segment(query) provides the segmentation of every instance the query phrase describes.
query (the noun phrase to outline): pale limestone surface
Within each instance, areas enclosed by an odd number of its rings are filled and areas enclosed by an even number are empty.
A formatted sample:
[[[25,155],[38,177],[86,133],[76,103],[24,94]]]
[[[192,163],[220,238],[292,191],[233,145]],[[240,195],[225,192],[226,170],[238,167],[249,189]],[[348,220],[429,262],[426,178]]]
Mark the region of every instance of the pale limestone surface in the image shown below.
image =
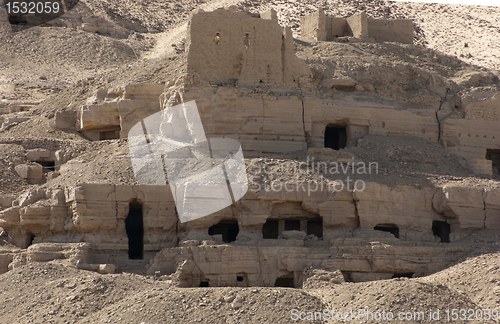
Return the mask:
[[[165,185],[130,185],[81,183],[65,187],[33,188],[14,200],[6,201],[9,207],[0,211],[0,224],[18,249],[0,253],[0,272],[29,262],[64,259],[81,268],[109,273],[134,264],[153,274],[171,275],[179,286],[198,286],[201,280],[209,280],[211,286],[274,285],[277,278],[292,279],[295,286],[300,286],[304,280],[304,270],[313,267],[331,271],[340,270],[355,281],[389,279],[395,274],[429,274],[445,268],[476,247],[462,243],[470,234],[481,230],[500,231],[500,189],[490,188],[444,187],[400,185],[391,186],[367,181],[365,190],[322,191],[306,192],[293,185],[293,191],[250,191],[237,203],[205,217],[184,223],[180,222],[170,187]],[[246,157],[283,156],[308,149],[320,160],[358,161],[355,156],[346,154],[332,157],[322,151],[326,126],[331,125],[346,127],[347,145],[353,148],[364,135],[397,135],[417,137],[433,142],[442,142],[450,151],[466,158],[472,171],[484,176],[492,174],[489,160],[485,160],[486,150],[500,148],[497,120],[489,117],[498,115],[498,89],[476,89],[460,94],[465,115],[454,114],[456,101],[447,94],[447,84],[430,76],[426,89],[434,94],[428,96],[390,97],[376,91],[373,83],[346,77],[315,79],[306,63],[295,56],[291,30],[279,26],[272,12],[260,16],[220,9],[212,13],[200,11],[193,14],[186,44],[188,74],[164,84],[129,84],[120,89],[99,89],[76,114],[56,114],[55,126],[65,128],[77,123],[81,132],[90,139],[99,140],[109,132],[117,132],[116,137],[126,138],[133,126],[175,103],[196,101],[206,137],[223,137],[236,140],[241,144]],[[133,201],[141,203],[144,229],[143,260],[128,260],[129,249],[125,223]],[[375,38],[370,29],[370,19],[360,12],[347,20],[354,36]],[[225,245],[222,233],[210,235],[209,228],[225,221],[236,223],[239,231],[235,241]],[[441,244],[433,228],[433,221],[447,222],[450,226],[450,244]],[[50,151],[30,150],[26,158],[33,160],[56,158],[61,164],[69,159]],[[330,32],[318,32],[319,27],[309,28],[315,38],[328,38],[342,23],[338,20],[330,20]],[[263,239],[263,228],[268,220],[277,222],[278,238]],[[322,236],[309,233],[308,222],[321,220]],[[379,226],[398,229],[398,236],[374,229]],[[300,221],[298,230],[287,230],[287,221]],[[180,119],[173,118],[173,123],[162,125],[166,135]],[[202,198],[211,198],[214,190],[201,190]],[[21,164],[15,168],[29,179],[27,169]],[[70,164],[60,166],[62,173],[72,169]],[[397,28],[397,23],[386,24],[392,28]]]
[[[360,280],[368,280],[373,276],[391,276],[395,273],[410,273],[428,274],[444,268],[472,248],[460,245],[460,239],[477,229],[498,230],[500,225],[500,190],[486,191],[461,187],[431,188],[420,189],[410,186],[389,187],[369,182],[365,191],[336,194],[321,192],[310,195],[299,192],[295,199],[286,191],[246,195],[238,205],[250,207],[253,213],[229,209],[180,225],[174,209],[174,203],[168,186],[143,186],[83,185],[63,191],[34,191],[14,202],[15,206],[0,212],[1,226],[12,236],[17,235],[19,245],[24,230],[26,241],[31,234],[35,236],[34,243],[51,242],[87,242],[89,247],[87,256],[81,259],[80,264],[114,263],[119,268],[127,265],[127,238],[125,224],[130,199],[139,199],[144,205],[144,253],[152,258],[158,251],[162,250],[149,267],[149,274],[159,270],[165,275],[176,271],[176,263],[182,260],[193,260],[198,266],[184,275],[190,280],[198,280],[202,274],[215,285],[234,285],[235,273],[247,273],[248,285],[272,285],[275,279],[290,272],[294,273],[297,286],[302,282],[302,270],[309,266],[337,269],[354,274]],[[323,237],[319,240],[306,237],[307,232],[283,231],[278,239],[262,239],[262,227],[267,219],[298,219],[323,219]],[[235,242],[228,245],[214,242],[207,229],[220,221],[231,219],[238,220],[239,233]],[[59,248],[51,248],[40,255],[37,251],[47,245],[35,244],[28,248],[27,260],[56,258],[61,259],[70,258]],[[438,243],[432,229],[432,220],[447,220],[451,227],[450,244]],[[393,224],[399,228],[399,240],[391,234],[372,230],[379,224]],[[414,263],[409,260],[418,256],[422,263]],[[214,263],[225,264],[222,268],[213,268]],[[11,260],[12,254],[7,254],[2,259]],[[175,248],[179,240],[186,242]],[[281,266],[270,266],[275,262]]]

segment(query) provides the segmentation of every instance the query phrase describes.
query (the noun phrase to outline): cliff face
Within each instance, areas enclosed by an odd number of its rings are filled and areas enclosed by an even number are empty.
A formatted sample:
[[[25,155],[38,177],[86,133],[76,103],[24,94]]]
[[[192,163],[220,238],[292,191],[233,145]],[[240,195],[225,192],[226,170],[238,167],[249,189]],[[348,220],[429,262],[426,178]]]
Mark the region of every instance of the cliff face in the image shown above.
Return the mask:
[[[294,41],[291,28],[281,28],[275,11],[260,14],[241,12],[233,8],[194,12],[188,25],[183,53],[171,52],[168,60],[181,65],[167,73],[165,83],[129,83],[119,85],[102,79],[91,88],[88,81],[81,82],[79,93],[89,95],[84,100],[69,92],[73,101],[64,109],[51,110],[47,131],[75,137],[68,147],[61,141],[19,141],[15,156],[6,157],[6,168],[32,186],[21,195],[4,197],[0,218],[6,242],[14,245],[1,256],[3,272],[34,260],[66,259],[79,268],[106,272],[137,267],[150,274],[170,275],[178,286],[188,287],[208,284],[212,286],[273,285],[281,281],[298,288],[305,280],[304,270],[314,267],[329,271],[340,270],[349,281],[362,281],[428,274],[444,269],[480,246],[466,241],[477,231],[489,235],[500,228],[500,187],[497,180],[499,143],[497,113],[498,73],[465,64],[458,59],[411,44],[390,43],[374,36],[378,30],[363,13],[345,21],[353,33],[323,41],[307,37]],[[141,171],[151,177],[164,177],[166,170],[136,170],[130,161],[132,142],[126,140],[130,130],[152,114],[166,115],[171,105],[195,101],[206,138],[231,138],[242,145],[249,187],[247,193],[233,205],[199,219],[180,223],[175,197],[184,197],[167,186],[141,185],[133,172]],[[2,130],[18,134],[44,118],[30,112],[3,119]],[[198,189],[201,196],[208,202],[215,192]]]
[[[0,298],[2,323],[62,322],[229,323],[289,323],[297,312],[368,310],[373,311],[422,312],[429,324],[431,311],[454,309],[481,310],[484,319],[500,304],[499,269],[500,192],[499,75],[499,8],[378,1],[176,1],[83,0],[69,13],[40,27],[13,32],[0,5]],[[213,209],[225,189],[229,206],[189,222],[180,218],[186,198],[197,198],[190,207],[201,214]],[[196,114],[169,109],[183,101],[198,110]],[[248,186],[232,187],[237,169]],[[177,130],[192,137],[192,143],[173,138]],[[172,171],[189,190],[173,185]],[[137,143],[129,138],[131,130],[142,136]],[[134,159],[147,157],[152,163],[134,163]]]

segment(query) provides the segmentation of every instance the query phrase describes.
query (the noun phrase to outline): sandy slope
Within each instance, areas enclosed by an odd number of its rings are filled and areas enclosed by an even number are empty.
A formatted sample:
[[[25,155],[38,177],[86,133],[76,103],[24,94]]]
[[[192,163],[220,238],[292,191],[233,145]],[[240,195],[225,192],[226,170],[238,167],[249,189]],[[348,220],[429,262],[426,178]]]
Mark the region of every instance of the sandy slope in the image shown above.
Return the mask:
[[[351,310],[366,309],[372,312],[392,312],[396,317],[401,312],[425,312],[422,321],[404,321],[408,323],[445,323],[445,309],[487,309],[500,308],[500,253],[496,252],[471,258],[449,269],[428,277],[412,279],[405,278],[363,283],[342,283],[326,289],[266,288],[262,287],[238,288],[173,288],[168,281],[158,281],[153,278],[124,273],[111,275],[106,275],[70,268],[57,262],[43,263],[33,263],[0,275],[0,323],[201,323],[292,323],[292,309],[304,312],[321,312],[325,309],[346,312]],[[440,310],[441,321],[430,320],[429,311],[434,312]],[[453,323],[500,323],[500,321],[458,321]],[[365,317],[360,317],[355,323],[377,323]],[[307,323],[332,323],[324,320],[304,322]],[[499,240],[495,245],[497,250],[500,246]]]
[[[360,10],[364,10],[373,18],[414,19],[416,27],[416,43],[424,45],[450,55],[455,55],[467,62],[489,68],[500,69],[500,7],[472,6],[441,4],[415,3],[374,0],[362,0],[358,1],[344,0],[304,0],[300,1],[292,0],[225,0],[207,1],[203,0],[166,3],[156,0],[144,2],[109,0],[104,1],[84,0],[85,4],[97,12],[103,14],[105,8],[110,20],[114,17],[137,22],[151,30],[164,31],[187,18],[191,10],[198,7],[208,10],[234,5],[256,12],[272,8],[276,10],[281,24],[285,26],[293,27],[297,34],[300,29],[300,17],[320,7],[324,8],[326,13],[332,15],[340,17],[346,17]]]

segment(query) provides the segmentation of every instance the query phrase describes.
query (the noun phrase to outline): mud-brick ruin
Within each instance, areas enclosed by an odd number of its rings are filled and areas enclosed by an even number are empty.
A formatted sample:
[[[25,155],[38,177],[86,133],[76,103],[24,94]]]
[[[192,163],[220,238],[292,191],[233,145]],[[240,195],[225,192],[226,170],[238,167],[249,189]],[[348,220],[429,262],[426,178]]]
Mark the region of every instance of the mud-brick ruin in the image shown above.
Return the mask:
[[[55,114],[55,128],[75,129],[92,141],[126,139],[129,131],[136,123],[168,106],[195,99],[207,137],[231,138],[241,143],[246,160],[249,183],[248,193],[235,204],[211,215],[184,223],[180,223],[169,186],[88,182],[56,187],[47,177],[46,185],[31,189],[15,199],[2,201],[0,219],[3,235],[19,248],[0,254],[0,271],[4,272],[31,261],[64,259],[80,268],[105,272],[143,270],[152,275],[167,276],[182,287],[217,286],[272,286],[301,287],[306,269],[340,270],[348,281],[362,281],[426,275],[443,269],[457,262],[478,245],[470,238],[473,233],[500,232],[500,191],[497,180],[500,167],[500,93],[493,78],[486,72],[477,71],[459,81],[407,64],[402,66],[394,83],[384,83],[392,72],[345,75],[330,71],[326,54],[336,45],[389,42],[394,51],[419,51],[412,43],[412,21],[387,21],[370,19],[362,12],[346,19],[325,16],[321,10],[302,19],[302,38],[294,40],[291,29],[280,27],[275,12],[252,14],[231,9],[206,12],[200,10],[192,14],[185,41],[186,71],[163,84],[129,84],[122,88],[100,89],[77,111],[62,111]],[[279,173],[277,168],[287,163],[337,163],[355,174],[354,164],[376,162],[356,155],[377,150],[396,139],[407,145],[393,146],[380,154],[401,164],[402,169],[389,169],[381,163],[376,170],[377,174],[366,178],[364,190],[332,190],[330,185],[346,176],[325,177],[325,189],[311,191],[296,182],[288,182],[288,189],[274,190],[262,175],[283,181],[297,179],[306,181],[318,176],[310,173]],[[41,161],[54,168],[64,177],[82,162],[78,157],[61,151],[40,150],[29,152],[28,162],[17,167],[26,179],[36,184],[44,176]],[[460,178],[440,182],[404,183],[399,178],[417,179],[424,172],[412,170],[413,165],[438,170],[441,163],[449,163],[478,181],[478,185],[463,185]],[[131,166],[126,144],[108,160],[124,168]],[[432,152],[426,153],[418,148],[428,146]],[[440,60],[450,59],[428,51]],[[443,159],[433,160],[430,154],[440,155]]]
[[[383,42],[396,42],[408,44],[413,44],[413,21],[406,19],[393,20],[375,19],[369,19],[365,13],[361,12],[346,18],[342,18],[326,16],[323,10],[320,9],[314,13],[308,15],[303,18],[301,28],[303,37],[312,37],[319,41],[326,41],[341,37],[351,37],[365,40],[369,38],[376,41]]]

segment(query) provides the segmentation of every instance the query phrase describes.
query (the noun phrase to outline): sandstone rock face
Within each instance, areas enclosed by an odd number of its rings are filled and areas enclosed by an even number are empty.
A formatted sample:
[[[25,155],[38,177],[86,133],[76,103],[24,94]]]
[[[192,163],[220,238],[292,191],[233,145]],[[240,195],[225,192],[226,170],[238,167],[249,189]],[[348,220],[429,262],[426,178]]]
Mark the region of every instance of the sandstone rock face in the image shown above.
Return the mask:
[[[39,189],[30,191],[13,203],[15,206],[1,211],[0,223],[10,233],[17,234],[19,247],[26,248],[33,239],[35,243],[53,242],[84,242],[96,244],[92,259],[88,263],[124,263],[128,258],[127,252],[129,248],[125,221],[128,216],[131,201],[137,201],[142,204],[142,218],[144,230],[143,248],[145,255],[151,257],[158,251],[167,246],[173,246],[178,238],[174,235],[177,224],[174,202],[168,186],[135,186],[95,185],[87,184],[71,188],[52,190]]]
[[[40,182],[42,180],[43,176],[43,168],[40,164],[36,163],[32,163],[28,164],[21,164],[16,166],[15,169],[19,176],[25,179],[31,184],[36,184]]]
[[[293,230],[294,231],[285,231],[281,232],[281,235],[283,239],[299,240],[303,240],[306,238],[307,234],[306,232]]]
[[[442,127],[442,136],[441,138],[446,145],[448,150],[467,159],[484,159],[488,149],[495,149],[500,147],[500,138],[498,135],[498,122],[493,120],[481,120],[455,119],[449,118],[444,120]]]
[[[51,154],[50,150],[42,149],[33,149],[27,151],[26,158],[31,161],[36,161],[40,160],[49,159],[51,155]]]
[[[86,243],[40,243],[32,245],[25,250],[17,251],[18,253],[12,255],[11,261],[8,265],[8,271],[19,267],[31,262],[44,262],[54,260],[67,260],[70,264],[75,265],[82,263],[89,263],[89,251],[91,250],[91,246]]]
[[[404,242],[386,240],[381,237],[379,241],[370,241],[359,238],[333,240],[321,248],[279,245],[278,249],[272,245],[255,247],[249,246],[216,245],[212,246],[183,247],[166,249],[157,255],[148,270],[149,275],[159,270],[162,274],[175,273],[180,287],[198,287],[202,280],[208,280],[210,286],[238,286],[238,277],[248,278],[248,284],[254,286],[274,286],[278,278],[289,278],[291,286],[300,287],[304,281],[303,272],[308,267],[327,269],[339,269],[353,280],[362,281],[389,278],[398,273],[416,273],[420,275],[433,272],[444,268],[456,258],[465,253],[465,249],[456,247],[452,250],[438,243],[419,244],[418,248]]]
[[[500,114],[499,110],[500,102],[500,92],[493,90],[488,90],[477,88],[469,91],[462,95],[461,101],[466,114],[467,119],[479,120],[500,121]]]
[[[485,218],[484,227],[495,230],[500,230],[500,210],[498,202],[500,201],[500,191],[496,190],[497,191],[488,191],[483,194],[485,206]]]
[[[444,268],[466,252],[468,247],[453,243],[472,231],[480,229],[498,230],[500,222],[500,203],[498,190],[487,191],[457,187],[431,188],[418,188],[410,186],[389,187],[375,183],[367,183],[364,191],[327,192],[277,191],[248,192],[241,201],[238,209],[229,208],[194,221],[180,224],[168,186],[141,186],[85,184],[63,190],[36,189],[28,192],[13,202],[13,206],[0,212],[0,225],[11,235],[27,241],[16,241],[24,248],[29,246],[25,253],[15,258],[8,255],[2,258],[17,265],[32,261],[44,261],[54,259],[72,259],[71,255],[80,253],[69,243],[52,246],[49,242],[84,242],[89,245],[78,266],[98,271],[99,264],[127,265],[130,239],[126,230],[126,221],[132,201],[141,202],[144,233],[143,244],[144,260],[148,260],[161,250],[149,267],[149,272],[161,271],[162,275],[179,271],[181,285],[196,286],[203,280],[209,280],[211,286],[240,285],[239,277],[243,277],[247,285],[274,285],[276,280],[301,286],[303,270],[311,266],[324,269],[339,269],[353,280],[366,280],[385,277],[403,273],[428,274]],[[235,224],[238,229],[235,244],[222,244],[229,238],[219,234],[211,237],[209,227],[228,228],[225,224]],[[435,221],[450,225],[449,237],[441,237],[435,228]],[[175,264],[189,262],[179,270]],[[286,230],[291,226],[297,226],[298,230]],[[178,239],[183,242],[176,248]],[[449,245],[440,242],[448,239]]]
[[[116,102],[111,102],[109,103],[104,103],[96,105],[88,106],[82,106],[80,117],[81,124],[79,129],[82,131],[111,127],[119,125],[118,107]]]
[[[55,127],[58,129],[72,129],[76,128],[77,118],[77,114],[73,111],[57,111],[55,115]]]
[[[485,227],[485,212],[484,191],[481,189],[458,187],[445,187],[442,191],[437,193],[433,199],[433,206],[435,210],[444,214],[445,218],[450,219],[451,228],[457,227],[461,229],[480,229]]]
[[[354,145],[357,140],[366,134],[385,135],[392,134],[418,137],[437,142],[440,132],[434,105],[429,105],[424,109],[396,110],[400,102],[388,102],[384,105],[371,104],[358,102],[350,98],[331,100],[323,100],[290,96],[282,97],[258,95],[247,95],[242,91],[234,88],[216,87],[190,87],[184,95],[184,101],[196,100],[201,118],[205,126],[207,136],[223,136],[238,140],[241,144],[246,157],[253,157],[271,155],[285,155],[289,152],[302,150],[308,147],[324,147],[326,126],[345,127],[347,135],[346,145]],[[374,98],[374,102],[378,102],[381,98]]]
[[[487,177],[487,178],[492,177],[493,173],[492,165],[492,161],[491,160],[481,159],[472,159],[467,161],[467,167],[478,176]]]
[[[0,272],[31,262],[63,260],[81,269],[112,273],[132,265],[147,269],[148,273],[168,275],[180,287],[219,286],[311,286],[341,282],[341,276],[352,282],[429,274],[445,268],[474,248],[460,241],[478,230],[500,230],[500,190],[491,188],[469,188],[452,185],[440,186],[394,185],[366,182],[362,189],[334,190],[330,187],[312,190],[294,182],[276,189],[272,183],[252,182],[246,195],[236,203],[204,217],[187,222],[180,222],[178,208],[162,171],[152,174],[155,185],[133,185],[85,183],[33,187],[15,199],[1,201],[0,224],[18,250],[0,251]],[[459,89],[441,74],[422,72],[412,66],[401,67],[394,80],[399,93],[381,83],[338,74],[323,75],[316,69],[314,78],[307,64],[296,56],[293,47],[305,44],[294,43],[290,29],[280,27],[273,11],[260,17],[233,9],[193,13],[187,38],[187,74],[166,84],[129,84],[120,88],[98,89],[76,114],[56,113],[55,127],[70,128],[76,123],[83,134],[93,140],[125,138],[133,126],[148,118],[164,114],[172,118],[161,125],[159,135],[175,134],[181,120],[170,108],[177,103],[195,100],[201,119],[189,140],[198,143],[212,137],[233,139],[241,143],[246,158],[267,156],[285,158],[307,152],[319,162],[335,162],[343,166],[361,159],[340,149],[362,143],[365,135],[404,135],[446,144],[448,150],[469,160],[468,167],[479,174],[493,175],[500,162],[499,151],[497,92],[468,90],[460,96],[448,94]],[[329,18],[319,11],[304,19],[303,32],[321,41],[349,34],[353,42],[384,41],[411,42],[413,32],[408,22],[370,20],[363,12],[346,19]],[[32,161],[54,160],[60,164],[70,159],[64,152],[30,148],[25,157]],[[202,189],[195,187],[188,193],[204,202],[195,205],[198,210],[208,209],[218,185]],[[41,165],[16,163],[17,173],[32,183],[42,175]],[[325,149],[328,134],[333,128],[345,143]],[[6,118],[3,122],[3,131],[24,121]],[[417,74],[419,82],[399,85],[399,77],[413,79]],[[92,26],[88,20],[82,28],[98,32],[103,26]],[[481,75],[471,75],[466,83],[480,81]],[[237,310],[243,301],[236,297],[231,306]],[[247,169],[254,167],[255,160],[247,160]],[[61,166],[61,175],[73,166]],[[321,44],[308,45],[319,51]],[[396,154],[389,148],[387,156]]]
[[[129,84],[119,91],[111,89],[99,92],[89,99],[87,105],[82,106],[79,115],[79,130],[91,140],[99,140],[119,138],[126,138],[131,127],[142,119],[147,117],[160,110],[159,96],[164,90],[164,84]],[[71,122],[60,121],[62,126]]]

